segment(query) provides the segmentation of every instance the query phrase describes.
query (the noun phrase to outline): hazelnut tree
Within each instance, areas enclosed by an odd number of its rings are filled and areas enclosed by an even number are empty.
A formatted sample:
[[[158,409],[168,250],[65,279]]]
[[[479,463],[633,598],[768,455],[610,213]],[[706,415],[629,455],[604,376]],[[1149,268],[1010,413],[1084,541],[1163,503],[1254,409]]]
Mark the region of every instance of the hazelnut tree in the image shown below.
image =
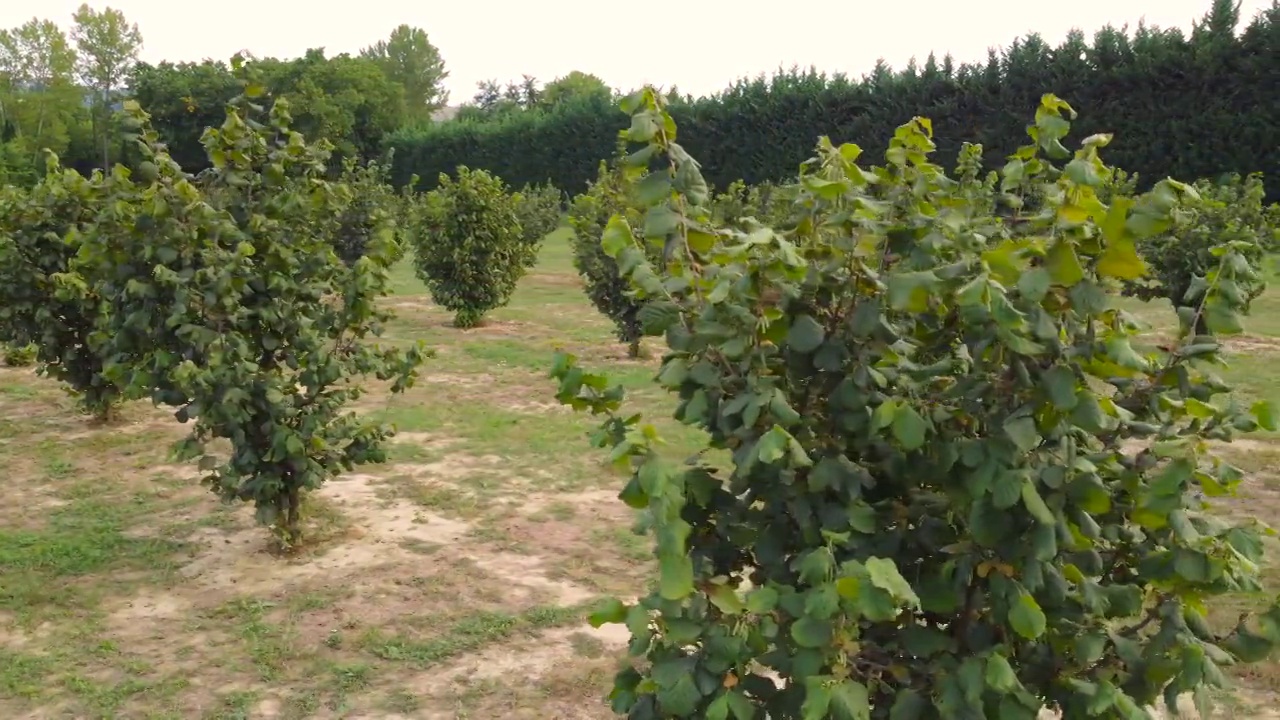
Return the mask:
[[[301,539],[303,495],[353,465],[384,460],[383,442],[394,429],[346,409],[363,392],[359,379],[369,374],[392,382],[393,393],[411,385],[424,354],[420,346],[397,350],[375,342],[390,314],[378,308],[377,297],[384,295],[395,247],[395,227],[388,213],[371,208],[369,237],[361,256],[349,265],[336,254],[331,243],[353,188],[324,178],[330,149],[324,142],[310,145],[292,129],[284,100],[263,105],[265,90],[237,55],[232,64],[244,92],[228,104],[224,124],[205,130],[202,141],[213,168],[196,178],[184,172],[168,154],[142,108],[131,102],[124,107],[142,159],[136,175],[117,166],[109,201],[103,203],[76,268],[108,307],[93,341],[123,386],[149,392],[155,403],[176,407],[175,417],[193,428],[177,448],[180,459],[198,459],[206,483],[225,500],[253,501],[260,522],[269,525],[287,548]],[[229,443],[229,454],[216,453],[207,445],[216,438]]]
[[[1209,445],[1276,422],[1271,404],[1244,406],[1212,372],[1222,347],[1187,324],[1168,351],[1141,353],[1135,346],[1138,323],[1115,304],[1122,284],[1146,272],[1136,243],[1170,227],[1174,210],[1197,197],[1192,187],[1167,179],[1145,194],[1097,195],[1111,171],[1099,155],[1110,135],[1086,137],[1073,153],[1063,145],[1074,111],[1061,99],[1045,94],[1023,146],[1001,173],[1006,191],[1044,199],[1009,222],[933,161],[932,123],[918,117],[896,129],[880,167],[859,165],[860,148],[821,139],[796,188],[800,216],[793,230],[723,228],[711,223],[707,188],[659,94],[649,87],[627,99],[633,168],[652,168],[642,238],[620,217],[609,222],[601,242],[655,316],[646,331],[664,336],[668,347],[656,381],[679,397],[674,418],[707,431],[708,449],[728,454],[727,468],[698,455],[683,465],[665,457],[657,429],[623,409],[623,389],[561,354],[555,368],[561,403],[604,416],[595,440],[630,477],[619,497],[652,517],[657,562],[654,587],[636,603],[609,601],[592,616],[592,623],[625,622],[636,664],[619,672],[609,701],[630,718],[913,720],[976,718],[1033,719],[1047,706],[1068,718],[1148,718],[1145,706],[1191,692],[1203,709],[1227,665],[1260,660],[1280,642],[1280,605],[1229,628],[1211,628],[1205,616],[1214,596],[1256,590],[1262,547],[1256,523],[1233,524],[1211,513],[1211,500],[1234,493],[1243,475]],[[1239,283],[1253,274],[1238,242],[1218,245],[1197,311],[1236,312]],[[650,262],[645,244],[665,246],[665,262]]]

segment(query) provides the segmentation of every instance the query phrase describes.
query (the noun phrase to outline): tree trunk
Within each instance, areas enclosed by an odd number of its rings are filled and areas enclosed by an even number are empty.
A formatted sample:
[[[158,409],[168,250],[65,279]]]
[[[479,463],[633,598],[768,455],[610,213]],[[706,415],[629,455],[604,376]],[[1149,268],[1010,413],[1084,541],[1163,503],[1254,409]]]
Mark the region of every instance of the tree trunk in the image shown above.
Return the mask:
[[[286,508],[284,524],[285,537],[288,544],[288,550],[294,547],[301,541],[301,489],[295,485],[290,485],[287,491]]]

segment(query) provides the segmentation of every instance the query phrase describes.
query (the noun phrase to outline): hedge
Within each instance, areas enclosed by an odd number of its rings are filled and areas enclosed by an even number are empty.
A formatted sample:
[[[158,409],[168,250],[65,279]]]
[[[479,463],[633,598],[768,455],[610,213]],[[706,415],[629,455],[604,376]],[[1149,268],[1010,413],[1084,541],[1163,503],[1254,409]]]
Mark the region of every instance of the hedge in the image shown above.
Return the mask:
[[[1089,42],[1077,30],[1056,48],[1034,35],[1016,41],[1001,53],[992,52],[986,64],[956,66],[949,58],[895,72],[882,65],[862,81],[810,71],[792,71],[739,82],[718,96],[674,103],[671,108],[682,142],[708,169],[707,179],[720,188],[739,178],[749,183],[793,177],[820,134],[830,135],[833,142],[858,142],[875,157],[898,125],[917,115],[931,118],[937,131],[938,157],[952,161],[964,141],[983,144],[988,165],[1000,166],[1026,123],[1025,112],[1046,90],[1071,99],[1088,112],[1075,123],[1078,133],[1114,132],[1117,140],[1108,148],[1111,161],[1151,182],[1167,176],[1199,178],[1228,173],[1265,173],[1271,198],[1280,193],[1280,126],[1274,120],[1280,76],[1280,6],[1272,5],[1237,34],[1240,16],[1231,0],[1218,0],[1191,33],[1140,26],[1133,33],[1106,27]],[[610,156],[625,115],[602,99],[592,97],[551,110],[516,113],[499,120],[450,122],[393,133],[386,141],[396,150],[392,181],[402,185],[415,173],[426,183],[461,164],[491,171],[512,185],[549,182],[570,193],[580,193],[595,176],[600,158]]]

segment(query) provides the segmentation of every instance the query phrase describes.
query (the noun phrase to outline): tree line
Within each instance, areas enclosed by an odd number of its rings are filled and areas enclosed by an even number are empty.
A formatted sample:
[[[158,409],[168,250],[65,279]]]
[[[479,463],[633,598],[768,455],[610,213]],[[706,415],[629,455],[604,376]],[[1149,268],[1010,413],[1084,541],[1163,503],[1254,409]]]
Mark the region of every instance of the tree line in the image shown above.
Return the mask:
[[[931,117],[939,129],[935,142],[943,156],[953,157],[964,142],[981,143],[988,164],[1003,162],[1025,123],[1022,112],[1046,89],[1077,100],[1087,111],[1077,125],[1082,132],[1114,131],[1113,162],[1152,180],[1168,176],[1196,178],[1261,171],[1271,178],[1280,173],[1280,127],[1274,121],[1275,89],[1280,73],[1280,6],[1273,5],[1237,32],[1242,20],[1234,0],[1217,0],[1190,33],[1141,25],[1135,29],[1106,27],[1089,40],[1077,30],[1055,47],[1034,33],[990,54],[985,64],[962,64],[933,56],[895,72],[882,62],[863,79],[796,70],[739,82],[720,94],[702,99],[672,97],[670,112],[680,128],[680,142],[707,163],[707,179],[719,188],[741,178],[749,184],[792,177],[818,135],[860,143],[867,152],[880,153],[896,127],[916,114]],[[426,182],[460,164],[487,169],[516,184],[549,182],[574,194],[595,177],[599,158],[610,154],[622,115],[612,103],[589,97],[539,112],[508,115],[485,122],[451,123],[403,129],[388,140],[395,153],[392,180],[402,184],[415,174]]]
[[[133,98],[151,113],[154,127],[177,159],[193,170],[208,166],[200,136],[205,128],[221,124],[227,103],[237,96],[240,87],[231,67],[222,61],[140,63],[143,33],[119,11],[109,7],[99,12],[84,4],[75,12],[68,32],[53,20],[35,18],[17,27],[0,30],[0,183],[31,185],[45,170],[44,150],[55,152],[64,166],[85,172],[121,161],[131,164],[141,161],[122,127],[122,101]],[[290,101],[297,127],[309,140],[325,139],[335,144],[334,164],[347,157],[371,158],[381,152],[386,133],[425,120],[449,101],[442,82],[449,76],[439,52],[422,29],[401,24],[386,38],[354,54],[326,55],[323,49],[313,49],[296,59],[260,58],[253,60],[267,92]]]
[[[134,98],[150,114],[152,125],[183,167],[198,170],[209,167],[200,139],[204,129],[222,122],[225,104],[238,94],[238,83],[229,64],[219,61],[145,63],[138,60],[144,38],[137,25],[113,8],[96,11],[85,4],[74,13],[69,32],[53,20],[35,18],[15,28],[0,30],[0,183],[31,185],[44,171],[43,150],[52,150],[65,166],[84,173],[119,162],[136,163],[132,143],[120,129],[122,101]],[[312,142],[323,138],[336,145],[332,160],[336,175],[344,158],[371,160],[383,154],[390,133],[430,124],[451,100],[443,82],[450,76],[442,55],[423,29],[402,24],[383,39],[354,54],[329,54],[317,47],[296,58],[247,58],[256,68],[269,95],[289,100],[296,129]],[[575,71],[545,84],[528,75],[504,86],[494,79],[479,82],[476,94],[453,113],[462,121],[494,121],[523,111],[542,111],[576,98],[593,97],[615,102],[614,92],[596,75]]]

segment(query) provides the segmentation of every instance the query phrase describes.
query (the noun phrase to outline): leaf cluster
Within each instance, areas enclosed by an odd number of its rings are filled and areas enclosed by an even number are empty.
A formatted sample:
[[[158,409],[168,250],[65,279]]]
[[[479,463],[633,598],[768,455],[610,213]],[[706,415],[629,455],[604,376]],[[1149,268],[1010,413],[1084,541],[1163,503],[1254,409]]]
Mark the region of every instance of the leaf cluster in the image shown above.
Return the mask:
[[[1216,181],[1202,180],[1196,183],[1197,199],[1184,205],[1167,231],[1143,240],[1138,250],[1153,269],[1150,278],[1127,285],[1125,293],[1144,299],[1165,298],[1178,308],[1194,308],[1201,300],[1207,287],[1207,276],[1221,262],[1214,249],[1225,243],[1236,243],[1237,251],[1253,265],[1259,264],[1267,253],[1275,249],[1280,226],[1280,205],[1268,205],[1264,203],[1265,192],[1260,175],[1255,174],[1242,178],[1233,173]],[[1266,288],[1257,273],[1242,273],[1233,282],[1220,285],[1221,291],[1230,293],[1246,306]],[[1202,323],[1201,332],[1208,328]]]
[[[10,346],[10,355],[19,362],[30,345],[41,372],[62,382],[77,399],[81,409],[101,419],[108,419],[127,393],[104,375],[102,361],[88,342],[102,316],[100,297],[69,271],[104,200],[102,177],[85,178],[74,171],[62,168],[56,155],[48,154],[45,175],[29,190],[11,186],[0,187],[0,342]]]
[[[547,235],[554,231],[560,224],[564,209],[564,195],[560,190],[548,184],[526,186],[516,193],[517,203],[517,213],[522,229],[523,240],[528,245],[537,247]]]

